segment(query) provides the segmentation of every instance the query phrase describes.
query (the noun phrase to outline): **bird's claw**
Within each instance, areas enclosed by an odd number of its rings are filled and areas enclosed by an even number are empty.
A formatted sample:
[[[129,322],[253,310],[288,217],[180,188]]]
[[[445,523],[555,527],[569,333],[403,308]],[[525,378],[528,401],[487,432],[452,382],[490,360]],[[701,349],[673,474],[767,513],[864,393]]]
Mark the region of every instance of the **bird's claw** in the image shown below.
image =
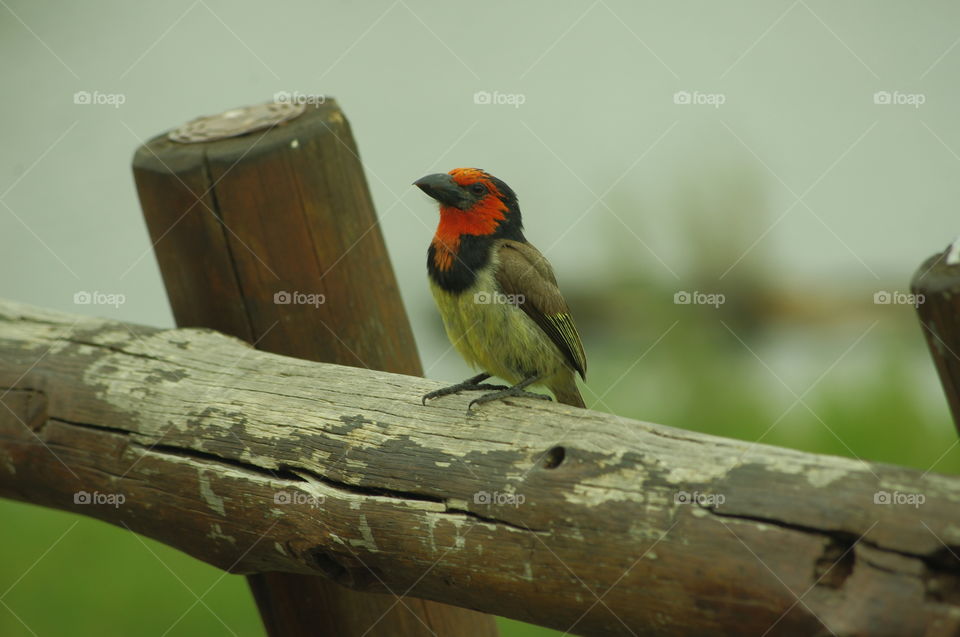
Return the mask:
[[[525,397],[551,401],[553,399],[547,395],[515,388],[513,387],[507,387],[502,390],[489,393],[472,400],[468,405],[466,414],[471,416],[474,405],[478,405],[495,400],[514,397]]]
[[[483,391],[490,390],[495,391],[509,389],[509,387],[504,385],[498,385],[479,383],[461,383],[432,391],[422,396],[422,405],[425,405],[427,400],[429,400],[447,395],[458,393],[462,391]]]

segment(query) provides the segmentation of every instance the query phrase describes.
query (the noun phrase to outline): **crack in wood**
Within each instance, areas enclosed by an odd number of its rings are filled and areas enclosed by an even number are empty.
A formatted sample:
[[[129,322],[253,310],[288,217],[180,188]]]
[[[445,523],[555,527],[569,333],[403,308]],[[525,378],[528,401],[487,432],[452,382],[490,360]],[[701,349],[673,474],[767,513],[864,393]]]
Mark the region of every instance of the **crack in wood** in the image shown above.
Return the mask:
[[[416,492],[386,489],[381,487],[369,487],[338,481],[306,468],[287,464],[279,464],[276,469],[268,468],[196,449],[166,444],[158,442],[150,444],[129,439],[138,432],[107,426],[68,420],[58,417],[51,417],[50,420],[69,425],[95,430],[128,438],[125,442],[130,446],[139,449],[146,454],[160,454],[213,464],[225,465],[271,479],[296,483],[308,483],[316,481],[334,490],[363,497],[389,498],[400,501],[433,503],[443,505],[446,513],[465,516],[484,523],[500,525],[519,531],[549,535],[550,531],[513,523],[466,509],[450,505],[448,500]],[[218,473],[217,468],[212,468],[213,472]]]
[[[717,517],[768,524],[782,528],[825,537],[829,541],[821,555],[815,562],[813,570],[817,585],[840,589],[853,572],[856,564],[856,544],[862,544],[875,550],[919,561],[923,566],[921,577],[927,599],[954,604],[960,603],[960,546],[946,546],[929,554],[909,552],[882,545],[861,535],[841,530],[830,530],[817,528],[768,517],[738,513],[723,513],[712,507],[703,506],[699,507]],[[917,576],[915,574],[879,565],[874,561],[864,560],[874,568],[901,575]]]

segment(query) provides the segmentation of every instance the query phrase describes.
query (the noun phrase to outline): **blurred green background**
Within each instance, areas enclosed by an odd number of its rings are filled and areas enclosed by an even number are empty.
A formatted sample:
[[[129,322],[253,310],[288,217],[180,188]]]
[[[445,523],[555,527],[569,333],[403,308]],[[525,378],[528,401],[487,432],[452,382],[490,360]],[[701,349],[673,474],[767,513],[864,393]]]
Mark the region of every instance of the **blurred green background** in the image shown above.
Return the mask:
[[[472,164],[489,170],[518,190],[530,240],[551,258],[582,333],[590,370],[583,397],[594,409],[712,434],[953,474],[960,472],[958,440],[912,306],[873,302],[876,293],[905,293],[916,267],[957,235],[958,92],[960,4],[929,1],[902,3],[744,0],[732,3],[595,1],[462,4],[436,1],[341,2],[188,0],[160,3],[101,0],[73,3],[1,0],[0,73],[6,88],[0,115],[0,263],[0,296],[41,306],[159,326],[174,325],[128,171],[131,154],[140,142],[195,117],[288,94],[336,97],[352,123],[402,292],[429,378],[459,380],[471,373],[448,345],[425,284],[424,254],[436,221],[436,207],[408,184],[424,174]],[[144,538],[93,520],[0,500],[0,635],[264,635],[246,583]],[[78,290],[125,294],[120,308],[73,304]],[[120,106],[77,103],[77,92],[124,97]],[[506,637],[559,634],[504,620]],[[723,295],[722,305],[683,304],[685,296]]]

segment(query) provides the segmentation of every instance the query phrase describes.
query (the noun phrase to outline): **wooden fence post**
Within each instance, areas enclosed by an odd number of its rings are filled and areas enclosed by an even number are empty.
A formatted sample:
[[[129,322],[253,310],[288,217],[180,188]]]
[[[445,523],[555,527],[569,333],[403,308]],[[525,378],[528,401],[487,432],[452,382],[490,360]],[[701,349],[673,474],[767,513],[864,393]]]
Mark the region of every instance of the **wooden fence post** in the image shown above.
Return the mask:
[[[136,151],[133,168],[141,204],[177,324],[186,327],[209,327],[247,340],[262,350],[301,358],[422,376],[422,370],[349,125],[333,99],[307,106],[271,104],[232,111],[195,121],[170,134],[155,137]],[[269,634],[276,637],[329,635],[340,637],[453,635],[471,637],[496,636],[497,630],[492,616],[434,602],[352,591],[323,578],[281,573],[269,573],[247,577]]]
[[[960,238],[943,252],[933,255],[923,263],[915,274],[911,283],[911,291],[915,295],[916,307],[924,334],[940,378],[956,426],[960,434]]]

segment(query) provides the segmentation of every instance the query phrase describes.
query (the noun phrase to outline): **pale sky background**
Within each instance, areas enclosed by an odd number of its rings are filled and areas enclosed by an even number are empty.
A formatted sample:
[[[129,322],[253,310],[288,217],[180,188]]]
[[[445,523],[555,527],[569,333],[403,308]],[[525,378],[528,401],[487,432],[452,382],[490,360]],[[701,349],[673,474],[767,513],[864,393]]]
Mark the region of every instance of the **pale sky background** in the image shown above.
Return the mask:
[[[483,167],[508,182],[519,194],[530,239],[549,255],[564,286],[586,285],[613,267],[651,271],[682,288],[693,246],[684,240],[679,202],[696,201],[703,225],[721,229],[739,188],[750,186],[763,209],[725,259],[726,266],[746,267],[763,252],[785,284],[837,285],[845,281],[904,291],[916,266],[960,232],[958,221],[960,6],[949,2],[582,2],[239,2],[179,0],[161,3],[95,1],[79,3],[0,0],[0,69],[5,87],[0,113],[0,258],[7,275],[0,278],[0,296],[65,311],[95,314],[159,326],[173,324],[136,195],[129,162],[138,144],[191,118],[269,100],[278,90],[336,96],[352,124],[403,296],[431,377],[460,376],[458,361],[431,366],[446,346],[437,329],[425,277],[424,254],[436,222],[436,207],[409,184],[424,174],[466,165]],[[73,294],[81,290],[125,294],[122,307],[73,305]],[[77,90],[122,96],[122,106],[74,104]],[[474,103],[478,90],[513,95],[521,106]],[[718,105],[675,103],[679,91]],[[898,104],[875,103],[878,91],[887,91]]]

